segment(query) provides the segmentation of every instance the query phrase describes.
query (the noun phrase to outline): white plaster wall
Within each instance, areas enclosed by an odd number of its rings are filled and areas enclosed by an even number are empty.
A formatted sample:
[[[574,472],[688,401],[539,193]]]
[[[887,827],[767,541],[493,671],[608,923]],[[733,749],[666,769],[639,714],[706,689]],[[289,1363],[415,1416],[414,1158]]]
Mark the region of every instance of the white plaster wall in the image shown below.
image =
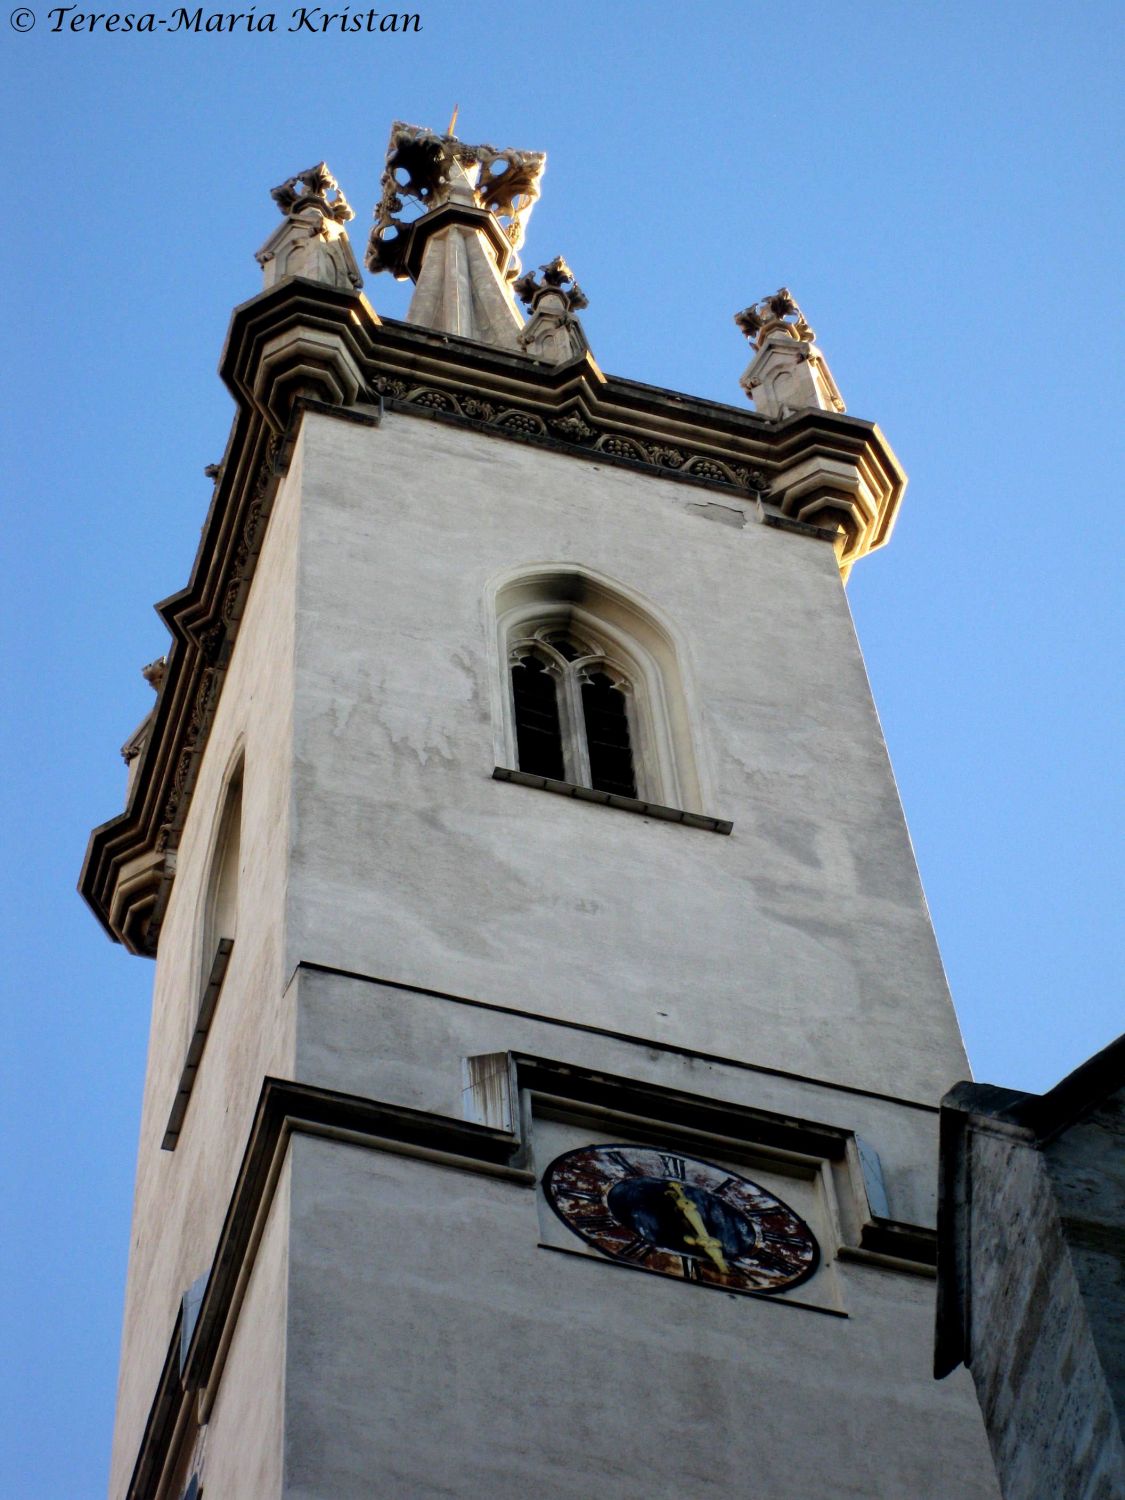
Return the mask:
[[[284,1405],[288,1310],[289,1238],[291,1175],[287,1159],[279,1177],[207,1426],[203,1479],[204,1492],[236,1500],[274,1500],[282,1494],[284,1447]]]
[[[490,1495],[497,1500],[583,1500],[594,1494],[612,1499],[793,1495],[805,1500],[994,1500],[997,1493],[971,1385],[965,1380],[936,1386],[931,1375],[932,1283],[864,1267],[841,1267],[852,1316],[846,1319],[761,1299],[731,1296],[539,1247],[532,1191],[487,1177],[306,1136],[294,1142],[285,1500],[357,1500]]]
[[[724,496],[393,414],[375,431],[310,414],[277,500],[189,815],[158,958],[110,1494],[126,1486],[183,1290],[210,1264],[263,1077],[271,1073],[457,1114],[462,1056],[514,1047],[761,1106],[860,1129],[883,1155],[894,1214],[925,1223],[931,1210],[931,1116],[659,1049],[676,1047],[930,1103],[967,1070],[831,549],[787,533],[708,520]],[[717,1411],[728,1468],[759,1462],[782,1484],[779,1455],[797,1443],[810,1485],[850,1445],[854,1474],[832,1494],[870,1496],[860,1434],[876,1430],[882,1396],[892,1402],[896,1452],[929,1445],[935,1411],[968,1422],[901,1369],[926,1361],[932,1288],[852,1267],[885,1290],[860,1333],[811,1329],[832,1320],[737,1299],[736,1322],[717,1315],[730,1299],[705,1293],[682,1304],[607,1266],[585,1304],[587,1266],[535,1249],[533,1195],[492,1181],[299,1139],[296,1143],[287,1333],[286,1495],[369,1495],[373,1442],[391,1495],[474,1494],[494,1442],[524,1455],[496,1479],[496,1494],[527,1495],[525,1465],[561,1464],[579,1435],[592,1455],[570,1471],[625,1499],[656,1433],[694,1484],[716,1439],[691,1436]],[[503,572],[533,562],[580,562],[646,595],[679,629],[699,715],[699,746],[713,814],[735,820],[730,839],[495,782],[487,584]],[[201,895],[223,780],[239,743],[245,743],[241,904],[235,949],[176,1152],[159,1150],[198,1000]],[[482,999],[499,1010],[473,1009],[358,982],[286,985],[300,960]],[[261,1293],[239,1322],[247,1372],[259,1350],[277,1355],[276,1298]],[[822,1439],[819,1406],[860,1360],[867,1386]],[[270,1411],[246,1408],[264,1483],[273,1484],[277,1424]],[[625,1391],[625,1422],[598,1421],[615,1382]],[[208,1461],[238,1465],[213,1430]],[[642,1047],[560,1023],[614,1031],[655,1045]],[[884,1377],[873,1362],[881,1344],[895,1347]],[[775,1426],[765,1459],[755,1424]],[[798,1319],[781,1344],[773,1332],[783,1317]],[[667,1373],[654,1395],[648,1361]]]
[[[299,516],[300,456],[277,498],[180,844],[177,875],[159,943],[140,1139],[110,1488],[111,1496],[121,1496],[130,1476],[183,1292],[210,1264],[264,1075],[287,1075],[292,1065],[295,1026],[283,1002],[282,935],[289,827],[294,596]],[[240,743],[245,751],[238,930],[236,942],[178,1143],[173,1153],[160,1150],[199,1001],[202,894],[224,779]]]
[[[315,416],[306,417],[294,741],[294,810],[288,966],[307,959],[933,1103],[967,1068],[834,556],[827,545],[748,522],[743,528],[708,519],[721,495],[393,413],[374,431]],[[643,593],[679,627],[701,717],[699,733],[716,815],[734,820],[730,839],[490,780],[494,759],[486,591],[490,580],[515,566],[555,561],[583,563]]]
[[[476,1055],[514,1051],[702,1097],[856,1133],[879,1154],[892,1219],[934,1228],[936,1220],[938,1110],[892,1101],[580,1031],[553,1022],[450,1001],[338,975],[301,971],[293,984],[298,1030],[296,1075],[304,1082],[454,1118],[464,1117],[462,1058]]]

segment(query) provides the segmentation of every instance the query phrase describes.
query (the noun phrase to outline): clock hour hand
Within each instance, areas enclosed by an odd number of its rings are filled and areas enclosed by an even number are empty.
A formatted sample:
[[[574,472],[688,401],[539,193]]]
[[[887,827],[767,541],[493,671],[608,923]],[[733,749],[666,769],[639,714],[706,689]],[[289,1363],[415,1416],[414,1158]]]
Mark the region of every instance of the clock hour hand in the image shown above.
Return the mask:
[[[722,1253],[722,1242],[708,1233],[698,1209],[687,1195],[681,1182],[672,1180],[666,1184],[666,1192],[673,1200],[679,1211],[695,1233],[684,1237],[684,1244],[701,1248],[723,1274],[727,1274],[730,1268]]]

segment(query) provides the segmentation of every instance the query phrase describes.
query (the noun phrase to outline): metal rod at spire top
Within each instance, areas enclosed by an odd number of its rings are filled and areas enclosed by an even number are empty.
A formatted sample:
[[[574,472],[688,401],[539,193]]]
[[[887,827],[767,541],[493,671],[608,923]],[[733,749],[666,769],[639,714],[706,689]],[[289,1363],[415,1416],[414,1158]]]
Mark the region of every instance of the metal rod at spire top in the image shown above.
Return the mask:
[[[459,104],[455,103],[447,129],[446,135],[452,136],[456,125],[459,111]]]

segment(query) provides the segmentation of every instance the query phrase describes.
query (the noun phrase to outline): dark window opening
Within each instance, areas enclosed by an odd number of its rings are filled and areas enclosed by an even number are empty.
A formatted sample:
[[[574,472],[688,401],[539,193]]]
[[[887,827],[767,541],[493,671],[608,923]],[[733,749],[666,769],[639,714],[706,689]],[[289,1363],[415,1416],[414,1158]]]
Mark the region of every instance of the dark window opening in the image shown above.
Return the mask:
[[[596,672],[581,687],[592,788],[632,798],[637,796],[636,782],[624,694],[605,673]]]
[[[514,665],[512,671],[519,770],[561,781],[566,780],[560,725],[556,682],[539,658],[529,655]]]
[[[547,638],[550,645],[568,661],[573,661],[586,653],[582,647],[567,636],[552,636]]]

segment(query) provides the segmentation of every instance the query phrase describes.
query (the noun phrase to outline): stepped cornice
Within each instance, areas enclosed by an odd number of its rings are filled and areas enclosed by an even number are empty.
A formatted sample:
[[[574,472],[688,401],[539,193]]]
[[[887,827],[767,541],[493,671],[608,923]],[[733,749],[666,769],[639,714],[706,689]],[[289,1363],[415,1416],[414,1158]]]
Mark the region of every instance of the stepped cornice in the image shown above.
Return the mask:
[[[156,606],[172,636],[167,666],[131,782],[126,810],[92,832],[78,888],[108,933],[134,953],[153,955],[175,874],[177,848],[276,493],[306,410],[376,426],[384,410],[472,428],[501,440],[536,445],[586,461],[631,468],[669,481],[734,494],[753,505],[761,521],[834,544],[844,576],[857,559],[889,539],[906,478],[877,426],[834,412],[810,409],[774,422],[754,412],[603,374],[588,350],[561,363],[405,323],[381,320],[361,292],[289,276],[234,311],[219,371],[235,399],[236,412],[188,584]]]

